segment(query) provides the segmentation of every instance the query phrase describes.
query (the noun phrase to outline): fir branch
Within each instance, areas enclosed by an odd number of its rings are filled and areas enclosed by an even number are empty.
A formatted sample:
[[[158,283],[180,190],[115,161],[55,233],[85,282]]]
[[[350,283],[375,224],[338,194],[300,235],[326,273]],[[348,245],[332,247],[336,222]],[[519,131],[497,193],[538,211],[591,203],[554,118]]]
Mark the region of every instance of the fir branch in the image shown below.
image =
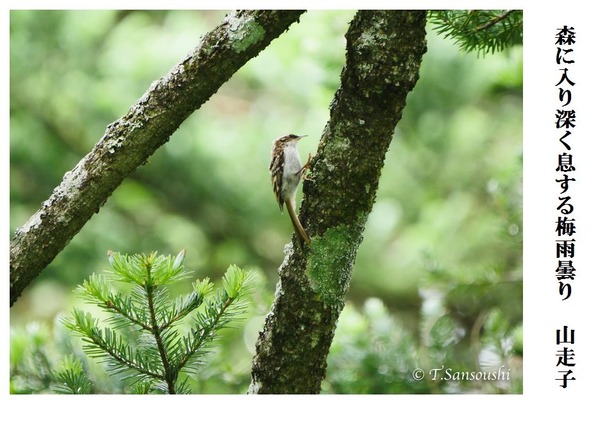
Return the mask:
[[[245,306],[243,298],[253,283],[255,274],[243,271],[234,265],[230,267],[223,278],[223,288],[211,297],[213,284],[207,279],[193,283],[193,292],[172,300],[167,289],[168,285],[185,277],[187,273],[183,271],[184,250],[176,256],[160,256],[156,253],[130,256],[109,252],[108,256],[112,269],[112,280],[134,284],[130,293],[113,292],[109,279],[94,274],[78,288],[78,293],[88,302],[96,305],[110,315],[107,320],[114,328],[100,328],[97,320],[90,314],[74,308],[71,319],[65,321],[67,327],[83,337],[84,350],[89,356],[102,359],[112,373],[125,373],[125,377],[133,380],[132,391],[138,393],[158,392],[175,393],[189,392],[190,388],[186,378],[178,383],[179,374],[184,368],[188,371],[199,364],[202,357],[207,351],[207,344],[215,339],[216,333],[242,312]],[[201,307],[209,295],[204,311],[197,314],[190,331],[184,336],[175,325]],[[65,375],[62,382],[75,384],[64,389],[73,389],[77,384],[75,375]],[[129,330],[129,333],[117,333],[116,329]]]
[[[184,318],[196,309],[203,303],[204,297],[196,291],[194,291],[184,297],[182,296],[177,298],[170,309],[166,314],[162,325],[161,330],[165,328],[170,327],[175,323],[183,319]]]
[[[228,324],[238,315],[244,312],[246,305],[243,298],[254,282],[254,274],[245,272],[236,266],[230,266],[223,279],[223,289],[217,293],[216,300],[212,299],[207,302],[204,312],[199,312],[195,319],[196,326],[183,340],[183,346],[185,351],[181,356],[178,362],[179,369],[185,369],[186,365],[206,352],[201,349],[214,340],[217,332]]]
[[[479,10],[469,11],[448,10],[444,11],[431,11],[428,18],[434,26],[434,30],[445,38],[453,39],[461,49],[468,52],[475,51],[479,54],[485,54],[503,50],[513,45],[522,44],[523,20],[522,11],[512,10],[505,11],[497,10]]]
[[[121,372],[129,370],[134,371],[153,378],[162,379],[162,375],[154,370],[147,360],[139,356],[139,353],[133,351],[132,347],[124,342],[122,336],[118,335],[115,331],[106,328],[100,329],[98,325],[98,320],[93,318],[90,313],[86,313],[78,309],[74,309],[72,319],[74,320],[66,322],[66,326],[73,331],[81,335],[85,344],[84,349],[89,356],[96,358],[101,358],[108,362],[109,367],[112,371]]]
[[[56,393],[63,394],[90,394],[93,389],[93,384],[85,374],[81,361],[72,354],[64,358],[55,375],[57,383],[54,385],[53,389]]]
[[[144,309],[138,308],[130,299],[123,296],[119,293],[113,293],[110,291],[109,284],[105,277],[101,275],[92,274],[89,279],[84,281],[82,285],[78,286],[77,291],[88,303],[96,305],[111,315],[109,320],[118,327],[124,327],[134,324],[143,329],[150,331],[151,327],[147,322],[147,316]]]
[[[224,290],[220,292],[219,300],[209,302],[206,307],[206,314],[199,313],[196,318],[197,326],[192,332],[193,338],[188,340],[189,342],[187,352],[179,362],[179,367],[183,368],[194,354],[203,346],[214,339],[216,331],[224,326],[230,317],[227,313],[227,309],[231,306],[235,299],[228,296]]]
[[[175,394],[175,383],[177,376],[177,372],[173,372],[169,367],[170,365],[170,361],[161,336],[161,332],[159,324],[157,320],[157,316],[155,308],[155,300],[154,298],[156,286],[152,283],[152,273],[151,264],[147,264],[147,273],[148,279],[146,283],[145,288],[148,300],[148,304],[152,329],[151,331],[156,343],[160,356],[161,361],[165,372],[164,378],[167,382],[169,394]]]
[[[475,29],[473,30],[476,32],[485,30],[489,28],[508,17],[508,15],[509,15],[515,12],[514,10],[508,10],[508,11],[491,19],[487,22],[481,25]]]

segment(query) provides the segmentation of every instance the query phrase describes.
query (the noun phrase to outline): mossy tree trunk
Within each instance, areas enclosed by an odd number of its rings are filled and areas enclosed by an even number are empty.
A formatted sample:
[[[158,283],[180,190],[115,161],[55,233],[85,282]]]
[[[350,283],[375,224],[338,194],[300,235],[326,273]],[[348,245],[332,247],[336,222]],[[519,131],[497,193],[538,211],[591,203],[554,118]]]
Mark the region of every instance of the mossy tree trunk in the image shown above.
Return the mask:
[[[280,280],[277,285],[274,303],[257,342],[249,393],[319,393],[326,370],[326,360],[339,316],[343,308],[356,255],[368,216],[373,206],[384,161],[395,127],[401,117],[408,93],[413,89],[418,78],[422,57],[426,50],[425,33],[426,12],[422,11],[361,11],[356,14],[347,33],[347,57],[339,88],[331,105],[330,119],[322,135],[317,153],[313,160],[312,181],[305,182],[300,218],[312,239],[311,247],[302,247],[297,239],[287,247],[285,258],[279,270]]]
[[[136,168],[145,163],[152,154],[169,139],[185,119],[205,102],[243,65],[258,54],[300,17],[303,11],[241,11],[228,15],[217,28],[203,36],[198,46],[163,78],[154,82],[150,88],[123,117],[108,126],[104,135],[74,169],[66,173],[61,183],[28,222],[17,230],[10,244],[10,306],[14,304],[23,291],[72,239],[107,200],[112,193]]]

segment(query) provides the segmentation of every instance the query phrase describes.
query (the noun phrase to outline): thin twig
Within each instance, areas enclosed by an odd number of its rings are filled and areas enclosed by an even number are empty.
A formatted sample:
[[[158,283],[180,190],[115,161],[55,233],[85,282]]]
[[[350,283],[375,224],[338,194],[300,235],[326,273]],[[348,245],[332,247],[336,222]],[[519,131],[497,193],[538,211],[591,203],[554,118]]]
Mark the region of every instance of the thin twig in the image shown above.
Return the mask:
[[[485,30],[491,27],[497,23],[503,20],[507,17],[512,13],[516,11],[514,10],[508,10],[507,12],[503,14],[498,16],[473,30],[473,33]]]

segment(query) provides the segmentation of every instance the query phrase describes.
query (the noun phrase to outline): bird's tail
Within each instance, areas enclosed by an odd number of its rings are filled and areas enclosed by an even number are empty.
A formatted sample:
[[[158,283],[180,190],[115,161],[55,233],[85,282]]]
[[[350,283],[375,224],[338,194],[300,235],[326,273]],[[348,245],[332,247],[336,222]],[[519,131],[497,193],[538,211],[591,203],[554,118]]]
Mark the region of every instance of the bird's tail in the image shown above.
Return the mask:
[[[297,236],[305,243],[310,246],[311,241],[308,235],[302,226],[295,212],[295,210],[291,200],[287,200],[285,203]]]

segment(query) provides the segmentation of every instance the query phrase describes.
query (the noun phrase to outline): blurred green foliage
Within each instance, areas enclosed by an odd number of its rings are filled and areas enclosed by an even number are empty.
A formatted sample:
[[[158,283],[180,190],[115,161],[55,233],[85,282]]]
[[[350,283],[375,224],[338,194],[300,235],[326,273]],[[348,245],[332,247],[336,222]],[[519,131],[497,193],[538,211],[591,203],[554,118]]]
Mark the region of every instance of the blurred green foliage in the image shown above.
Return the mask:
[[[415,91],[410,94],[383,169],[378,196],[359,251],[348,297],[331,350],[324,393],[520,392],[519,363],[522,353],[522,50],[520,46],[482,58],[463,52],[428,28],[428,48]],[[51,390],[51,371],[62,363],[61,353],[80,353],[54,319],[79,303],[71,294],[90,273],[103,269],[106,251],[174,253],[186,248],[186,268],[195,270],[194,278],[219,278],[231,264],[258,271],[263,281],[252,297],[248,321],[239,329],[227,329],[207,368],[200,372],[193,393],[244,393],[247,389],[254,344],[270,305],[285,244],[293,233],[288,217],[280,214],[271,192],[268,168],[271,140],[286,133],[309,134],[299,147],[303,157],[316,152],[319,136],[328,118],[328,106],[337,87],[345,53],[344,35],[354,11],[311,11],[241,70],[173,135],[170,141],[124,183],[11,309],[11,392],[45,392]],[[223,20],[224,11],[31,11],[11,11],[10,235],[34,213],[70,169],[92,148],[108,124],[124,114],[141,95],[197,44],[201,35]],[[412,368],[450,367],[469,371],[502,364],[513,366],[510,383],[415,381],[411,375]],[[119,382],[101,375],[92,363],[81,362],[97,381],[93,392],[122,392]],[[43,359],[48,368],[36,368],[31,359]]]

